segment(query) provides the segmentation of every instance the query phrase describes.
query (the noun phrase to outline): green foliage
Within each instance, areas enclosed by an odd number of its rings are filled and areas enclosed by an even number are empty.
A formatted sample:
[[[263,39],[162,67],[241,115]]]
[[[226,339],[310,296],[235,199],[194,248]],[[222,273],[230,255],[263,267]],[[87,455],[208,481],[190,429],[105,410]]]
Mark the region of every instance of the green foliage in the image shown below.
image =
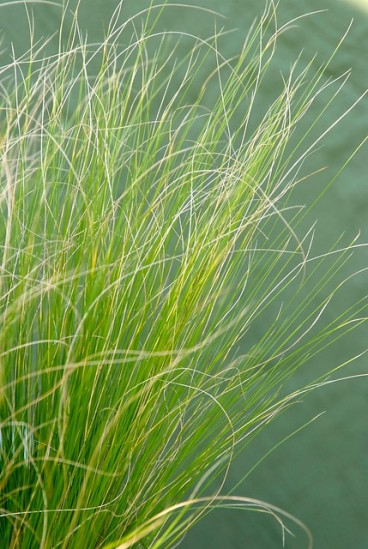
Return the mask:
[[[194,41],[186,57],[179,59],[169,34],[155,32],[153,23],[159,10],[152,7],[143,14],[145,25],[120,20],[120,4],[104,43],[90,47],[81,35],[76,16],[68,30],[68,47],[49,57],[34,43],[26,56],[2,69],[1,109],[0,280],[0,535],[4,548],[96,548],[173,546],[207,507],[216,503],[212,480],[225,475],[233,454],[297,398],[282,390],[290,375],[321,350],[364,320],[365,301],[358,302],[332,321],[324,322],[324,315],[336,293],[343,291],[350,250],[331,251],[321,258],[312,256],[313,229],[301,238],[296,235],[305,211],[292,206],[291,196],[304,161],[314,147],[294,137],[294,130],[303,126],[303,116],[319,92],[322,72],[293,68],[279,96],[262,113],[255,100],[274,53],[279,30],[271,32],[275,17],[271,6],[252,29],[237,59],[225,60],[218,46],[219,36]],[[242,500],[245,507],[256,507],[279,516],[276,509],[251,500]],[[207,98],[208,83],[217,82],[217,98]],[[197,86],[206,65],[213,68]],[[253,327],[262,323],[262,332],[254,337]]]

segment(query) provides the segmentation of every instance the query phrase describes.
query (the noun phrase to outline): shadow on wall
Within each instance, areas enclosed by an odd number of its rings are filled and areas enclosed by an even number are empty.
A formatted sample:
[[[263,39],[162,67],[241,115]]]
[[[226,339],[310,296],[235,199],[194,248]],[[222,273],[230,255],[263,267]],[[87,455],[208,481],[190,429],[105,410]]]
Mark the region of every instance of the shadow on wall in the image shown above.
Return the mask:
[[[315,539],[315,547],[340,549],[368,547],[367,495],[368,491],[368,441],[366,433],[368,386],[366,381],[355,380],[331,386],[313,394],[304,404],[283,415],[270,429],[263,432],[249,450],[236,459],[228,480],[228,488],[235,486],[252,466],[285,436],[320,412],[327,410],[325,415],[276,449],[246,481],[237,487],[234,493],[265,500],[294,514],[309,526]],[[301,64],[306,64],[316,52],[316,67],[329,57],[353,18],[354,23],[339,53],[330,65],[328,77],[333,77],[352,68],[351,76],[333,108],[326,116],[326,124],[343,112],[368,86],[368,5],[366,0],[350,0],[344,3],[333,0],[281,0],[279,11],[280,24],[311,11],[327,8],[328,12],[309,16],[300,20],[286,33],[281,36],[274,71],[263,87],[263,101],[268,104],[274,88],[274,78],[280,79],[280,72],[286,74],[295,58],[300,54]],[[334,187],[314,210],[314,217],[319,219],[318,248],[325,250],[344,232],[348,242],[361,229],[363,240],[368,241],[367,144],[337,179]],[[180,545],[181,549],[244,549],[274,549],[282,546],[282,532],[275,520],[261,513],[217,510],[197,525]],[[368,103],[366,98],[326,141],[324,148],[314,155],[310,162],[313,167],[328,167],[300,189],[296,198],[299,203],[307,203],[312,189],[322,188],[335,174],[336,168],[346,161],[367,133]],[[223,43],[223,51],[229,56],[237,52],[253,19],[262,10],[259,0],[228,0],[193,0],[187,3],[212,9],[225,16],[218,24],[228,29],[237,28]],[[29,47],[28,18],[23,5],[0,6],[1,25],[3,29],[3,46],[12,42],[16,58]],[[211,36],[214,26],[214,16],[194,16],[190,9],[177,7],[162,19],[161,26],[168,30],[186,29],[189,33]],[[113,9],[106,0],[84,0],[79,10],[91,43],[101,40]],[[52,49],[58,42],[57,29],[61,10],[53,5],[32,5],[37,32],[36,39],[43,41],[54,33],[48,47]],[[295,531],[296,538],[288,536],[285,548],[290,549],[305,547],[305,538]],[[350,340],[347,354],[351,355],[362,346],[358,332]],[[340,357],[326,353],[324,358],[331,368],[340,361]],[[136,2],[127,0],[126,13],[137,11]],[[357,294],[365,292],[366,281],[361,279],[355,290]],[[9,49],[1,54],[2,62],[9,62],[12,53]],[[367,371],[367,363],[360,362],[353,371]],[[140,8],[150,3],[141,1]]]

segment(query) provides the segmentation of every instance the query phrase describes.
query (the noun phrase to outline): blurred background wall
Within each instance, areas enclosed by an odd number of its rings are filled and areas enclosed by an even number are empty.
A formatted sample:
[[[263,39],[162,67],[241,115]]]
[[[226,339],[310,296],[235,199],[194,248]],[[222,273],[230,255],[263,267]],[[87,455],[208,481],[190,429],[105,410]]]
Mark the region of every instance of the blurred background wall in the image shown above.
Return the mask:
[[[368,379],[359,378],[332,385],[315,392],[264,430],[246,450],[236,458],[226,486],[229,490],[236,486],[233,493],[265,500],[292,513],[308,525],[313,534],[316,548],[363,549],[368,547]],[[280,81],[280,73],[286,75],[298,55],[303,68],[316,53],[315,69],[328,59],[353,18],[353,24],[338,54],[332,61],[325,78],[334,77],[352,68],[351,76],[322,121],[325,127],[334,120],[368,88],[368,0],[280,0],[278,12],[279,25],[306,13],[325,9],[329,10],[300,19],[285,33],[280,36],[276,59],[270,76],[265,82],[260,94],[265,105],[270,103],[275,83]],[[333,186],[317,205],[306,222],[307,227],[317,220],[316,250],[326,251],[343,232],[343,243],[348,243],[360,231],[360,242],[368,241],[368,147],[367,143],[337,178]],[[282,546],[282,532],[276,521],[265,514],[235,510],[216,510],[198,524],[180,545],[183,549],[241,549],[274,549]],[[160,23],[162,29],[184,31],[206,37],[213,33],[216,19],[217,28],[236,29],[221,42],[222,51],[229,56],[237,53],[254,18],[263,12],[264,0],[187,0],[186,4],[201,6],[216,11],[224,17],[194,11],[188,6],[168,9]],[[298,190],[296,202],[307,204],[330,180],[368,132],[368,100],[367,96],[324,142],[322,147],[311,157],[309,169],[326,168]],[[10,62],[13,50],[17,57],[29,47],[29,36],[26,12],[21,3],[0,0],[0,23],[2,38],[1,63]],[[362,351],[368,339],[366,332],[360,331],[322,355],[293,381],[289,388],[297,387],[313,374],[323,373],[337,365],[346,357]],[[110,17],[117,4],[117,0],[83,0],[80,9],[80,21],[92,43],[102,39]],[[54,5],[33,3],[32,8],[36,26],[36,36],[43,41],[57,31],[60,18],[60,8]],[[348,294],[343,294],[347,304],[367,292],[367,277],[363,274],[352,283]],[[282,439],[318,414],[325,411],[322,416],[279,446],[247,477],[249,470]],[[295,537],[287,536],[286,549],[306,547],[305,537],[292,526]],[[146,7],[150,2],[126,0],[123,12],[124,18]],[[342,372],[347,375],[368,371],[368,360],[364,357]],[[355,268],[367,264],[367,253],[363,251]],[[315,107],[320,108],[326,99],[323,95]],[[51,52],[57,41],[56,35],[49,45]],[[316,112],[312,109],[309,115],[311,122]]]

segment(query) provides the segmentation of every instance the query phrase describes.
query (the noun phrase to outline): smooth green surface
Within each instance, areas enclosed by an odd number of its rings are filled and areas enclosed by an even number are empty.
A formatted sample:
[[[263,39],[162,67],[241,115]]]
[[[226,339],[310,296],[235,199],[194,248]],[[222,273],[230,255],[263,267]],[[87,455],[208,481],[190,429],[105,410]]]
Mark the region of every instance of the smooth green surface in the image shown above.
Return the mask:
[[[368,545],[368,459],[367,420],[368,382],[362,378],[322,389],[309,396],[302,405],[285,414],[277,423],[265,431],[249,451],[238,457],[232,469],[229,487],[237,482],[261,456],[285,435],[321,411],[327,410],[327,414],[277,449],[234,493],[264,499],[293,513],[305,522],[313,532],[316,547],[352,548],[363,549]],[[326,60],[349,25],[351,17],[355,18],[354,24],[331,68],[331,76],[337,75],[352,67],[352,74],[329,117],[332,121],[368,87],[368,14],[356,7],[335,1],[293,1],[281,0],[279,14],[281,23],[312,10],[328,7],[330,12],[311,16],[298,22],[296,27],[281,37],[275,77],[265,84],[263,101],[267,104],[280,80],[278,69],[285,73],[299,52],[306,63],[316,52],[319,63]],[[366,144],[315,210],[306,225],[318,219],[318,248],[325,251],[343,231],[348,242],[360,229],[363,241],[368,239],[367,221],[368,201],[367,176],[367,148]],[[280,527],[268,517],[245,512],[224,510],[214,512],[186,537],[180,547],[273,549],[281,546]],[[308,203],[308,198],[328,181],[342,163],[347,160],[367,131],[368,105],[365,99],[313,157],[306,168],[313,169],[327,166],[327,170],[302,186],[295,199],[295,203]],[[199,1],[190,3],[208,7],[226,15],[217,22],[227,29],[238,28],[224,42],[226,53],[236,52],[253,18],[261,9],[259,1]],[[5,45],[12,39],[17,55],[28,43],[24,11],[21,6],[1,8],[1,17]],[[164,23],[166,30],[185,29],[192,33],[207,36],[213,31],[214,18],[194,17],[190,9],[178,7]],[[82,12],[90,38],[98,40],[103,36],[103,21],[108,21],[114,3],[90,0]],[[322,366],[323,372],[341,362],[341,357],[363,350],[365,331],[351,337],[334,355],[326,352]],[[38,27],[46,37],[57,27],[59,8],[41,6],[34,9]],[[352,289],[352,300],[366,292],[366,275],[358,279]],[[304,538],[297,537],[294,541],[288,537],[286,548],[303,548]],[[349,373],[367,371],[367,361],[363,358]],[[311,365],[315,373],[321,366],[319,362]],[[126,9],[136,9],[130,1]]]

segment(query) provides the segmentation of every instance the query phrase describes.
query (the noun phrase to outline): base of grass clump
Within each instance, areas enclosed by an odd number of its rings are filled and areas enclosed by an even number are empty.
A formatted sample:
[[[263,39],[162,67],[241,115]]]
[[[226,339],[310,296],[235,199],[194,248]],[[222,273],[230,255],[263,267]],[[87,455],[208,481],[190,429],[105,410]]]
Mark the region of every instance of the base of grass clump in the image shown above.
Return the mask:
[[[300,238],[297,228],[305,213],[287,204],[304,160],[334,124],[310,146],[292,136],[320,89],[323,71],[293,68],[280,94],[262,113],[254,107],[259,89],[274,54],[278,34],[272,4],[251,30],[237,59],[226,60],[218,47],[219,35],[194,41],[186,56],[179,58],[169,33],[155,31],[153,23],[162,7],[153,6],[132,19],[120,22],[120,3],[103,44],[89,46],[82,36],[75,16],[68,31],[68,46],[49,57],[34,43],[27,56],[2,69],[1,119],[0,322],[0,484],[1,492],[0,537],[4,546],[13,548],[172,547],[199,516],[220,501],[235,502],[290,520],[288,513],[252,499],[219,496],[212,481],[225,478],[233,455],[298,397],[282,390],[289,377],[319,351],[365,320],[362,300],[329,323],[322,320],[336,292],[342,292],[347,278],[342,273],[350,250],[330,251],[323,257],[312,256],[312,230]],[[215,101],[206,95],[209,83],[218,88]],[[251,330],[262,321],[262,335],[255,341]]]

